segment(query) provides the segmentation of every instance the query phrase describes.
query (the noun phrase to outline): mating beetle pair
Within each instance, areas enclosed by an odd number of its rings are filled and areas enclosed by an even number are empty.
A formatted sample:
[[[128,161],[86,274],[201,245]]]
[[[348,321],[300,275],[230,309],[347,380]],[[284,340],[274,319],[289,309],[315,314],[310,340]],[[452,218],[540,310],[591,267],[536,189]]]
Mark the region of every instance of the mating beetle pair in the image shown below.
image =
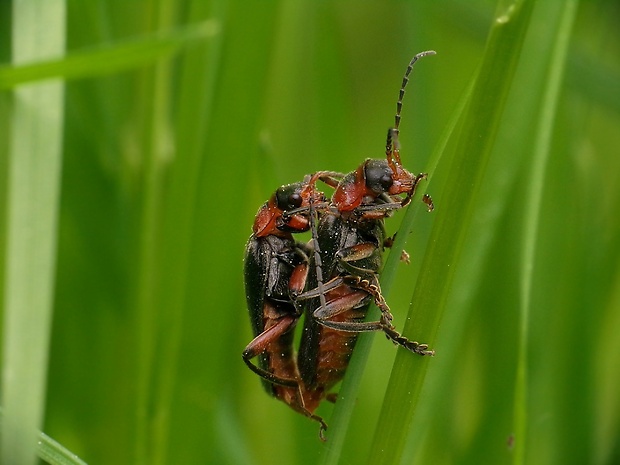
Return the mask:
[[[321,439],[327,426],[314,412],[323,399],[336,400],[329,391],[344,375],[359,332],[382,331],[395,343],[419,355],[433,355],[427,346],[407,339],[398,333],[392,324],[392,314],[381,293],[378,276],[382,263],[382,252],[386,241],[383,221],[395,210],[409,203],[419,181],[425,178],[425,174],[414,176],[402,167],[399,150],[398,130],[405,87],[414,63],[421,57],[435,52],[422,52],[413,58],[408,67],[400,90],[394,128],[388,130],[385,160],[366,160],[354,171],[345,175],[326,171],[318,172],[299,183],[282,186],[257,213],[252,234],[246,247],[245,272],[246,295],[254,337],[243,353],[243,359],[250,369],[260,376],[267,391],[296,410],[321,424]],[[297,358],[293,344],[294,329],[304,310],[306,315]],[[371,301],[376,303],[381,312],[379,321],[364,322]],[[330,201],[315,188],[318,179],[335,189]],[[292,234],[309,230],[313,231],[311,241],[307,244],[296,241]],[[432,209],[431,197],[425,197],[425,203]],[[258,367],[250,361],[259,356]]]

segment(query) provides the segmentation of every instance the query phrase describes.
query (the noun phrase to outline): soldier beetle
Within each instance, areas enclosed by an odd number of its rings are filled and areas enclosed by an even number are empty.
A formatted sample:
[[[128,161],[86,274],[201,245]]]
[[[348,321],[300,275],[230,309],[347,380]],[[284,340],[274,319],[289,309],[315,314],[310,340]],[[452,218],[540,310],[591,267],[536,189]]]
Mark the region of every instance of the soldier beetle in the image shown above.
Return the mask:
[[[426,174],[413,175],[402,167],[398,137],[402,101],[409,75],[415,62],[421,57],[436,53],[429,50],[416,55],[409,64],[400,90],[394,128],[389,129],[386,146],[386,160],[367,159],[354,171],[344,176],[337,185],[331,200],[331,207],[321,213],[316,230],[312,228],[314,245],[310,268],[309,291],[299,296],[297,300],[306,300],[306,316],[298,356],[298,365],[303,385],[303,403],[306,410],[313,412],[324,398],[333,399],[328,391],[344,376],[359,333],[369,331],[383,331],[394,343],[420,355],[434,355],[427,345],[409,340],[397,332],[392,323],[392,314],[381,293],[378,277],[382,264],[382,254],[386,239],[383,221],[395,210],[408,204],[419,182],[426,178]],[[364,322],[372,300],[382,312],[379,321]],[[424,200],[430,212],[433,201],[426,195]],[[315,221],[313,212],[310,218],[311,227]],[[329,184],[334,180],[322,179]]]
[[[309,199],[324,201],[324,194],[315,192],[315,183],[319,176],[338,175],[330,172],[322,172],[307,177],[302,182],[281,186],[259,210],[255,218],[252,234],[246,245],[244,263],[245,292],[254,338],[243,351],[243,360],[252,371],[260,376],[267,392],[299,412],[321,424],[321,433],[326,427],[324,421],[304,408],[301,393],[300,378],[293,345],[294,329],[302,313],[295,304],[294,297],[304,291],[307,276],[309,247],[293,238],[293,233],[308,231],[309,225],[307,209]],[[260,360],[257,366],[250,361],[256,357]]]
[[[247,302],[254,336],[243,352],[243,359],[249,368],[261,377],[267,392],[300,413],[320,423],[320,436],[322,440],[327,426],[323,419],[314,413],[323,398],[333,402],[337,396],[328,392],[344,375],[360,332],[383,331],[394,343],[420,355],[434,355],[426,344],[411,341],[397,332],[392,323],[392,314],[382,295],[378,277],[382,264],[383,248],[389,246],[390,238],[385,238],[384,219],[410,202],[418,184],[427,174],[413,175],[402,167],[398,137],[403,97],[414,63],[421,57],[436,53],[428,51],[417,54],[409,63],[400,89],[394,128],[389,129],[386,146],[386,160],[367,159],[354,171],[346,175],[325,171],[318,172],[301,182],[280,187],[256,215],[253,232],[246,246],[244,271]],[[304,310],[306,315],[297,358],[293,345],[294,330]],[[335,189],[328,205],[315,187],[318,178]],[[372,300],[382,312],[379,321],[364,321]],[[296,241],[292,234],[312,230],[312,238],[309,245]],[[432,199],[425,195],[423,200],[430,212],[433,208]],[[259,360],[258,366],[251,362],[256,356]]]

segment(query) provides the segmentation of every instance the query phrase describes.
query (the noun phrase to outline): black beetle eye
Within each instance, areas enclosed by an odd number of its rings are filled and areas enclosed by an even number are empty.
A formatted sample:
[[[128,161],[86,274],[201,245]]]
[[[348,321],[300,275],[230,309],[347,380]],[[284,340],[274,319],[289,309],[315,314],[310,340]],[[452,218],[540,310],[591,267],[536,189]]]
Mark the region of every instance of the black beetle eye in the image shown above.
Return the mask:
[[[277,190],[275,196],[277,205],[280,210],[287,211],[292,209],[299,208],[302,204],[303,199],[300,192],[304,186],[300,183],[291,184],[282,186]]]
[[[294,193],[289,196],[288,201],[287,210],[288,210],[300,207],[302,203],[302,196],[298,193]]]
[[[393,180],[391,175],[386,174],[381,177],[379,181],[384,190],[388,190],[393,184]]]
[[[366,186],[374,192],[380,194],[388,191],[393,184],[393,175],[391,170],[385,160],[367,160],[365,168],[365,174]]]

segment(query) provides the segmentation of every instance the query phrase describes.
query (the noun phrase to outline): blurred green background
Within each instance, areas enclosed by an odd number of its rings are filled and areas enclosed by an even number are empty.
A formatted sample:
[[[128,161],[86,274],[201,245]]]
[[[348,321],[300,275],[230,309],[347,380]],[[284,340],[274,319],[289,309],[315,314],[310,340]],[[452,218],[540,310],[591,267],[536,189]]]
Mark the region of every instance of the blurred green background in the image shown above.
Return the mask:
[[[304,464],[324,461],[332,444],[319,442],[317,425],[270,398],[241,360],[241,351],[252,338],[243,294],[242,256],[256,210],[279,185],[295,181],[316,170],[352,171],[365,157],[383,157],[386,129],[392,124],[397,94],[406,65],[415,53],[433,48],[438,54],[416,63],[404,102],[401,137],[403,163],[412,173],[423,171],[481,62],[497,6],[493,1],[289,1],[68,0],[66,28],[67,53],[85,57],[76,71],[63,61],[52,75],[67,77],[57,258],[43,430],[89,463],[141,464],[164,463]],[[548,11],[561,12],[564,1],[536,2],[486,175],[477,188],[475,207],[443,315],[414,421],[399,428],[407,443],[400,463],[512,463],[514,440],[525,444],[525,464],[620,464],[620,98],[620,3],[612,0],[581,1],[572,28],[544,180],[536,243],[527,339],[527,405],[527,434],[514,438],[515,387],[519,354],[521,254],[532,158],[530,149],[539,115],[522,110],[535,107],[547,85]],[[368,458],[396,349],[378,336],[367,361],[339,463],[363,463]],[[449,163],[442,157],[427,187],[436,204],[435,214],[419,214],[406,246],[413,263],[399,266],[389,300],[397,328],[402,329],[429,236],[443,205]],[[0,102],[1,245],[6,256],[7,191],[11,98],[11,82],[4,81]],[[0,2],[0,74],[11,77],[11,41],[19,37],[12,28],[11,2]],[[397,231],[401,212],[387,224],[389,234]],[[144,50],[124,49],[133,41],[147,41]],[[318,411],[329,422],[333,406],[325,405]],[[95,52],[103,47],[112,52],[105,61]]]

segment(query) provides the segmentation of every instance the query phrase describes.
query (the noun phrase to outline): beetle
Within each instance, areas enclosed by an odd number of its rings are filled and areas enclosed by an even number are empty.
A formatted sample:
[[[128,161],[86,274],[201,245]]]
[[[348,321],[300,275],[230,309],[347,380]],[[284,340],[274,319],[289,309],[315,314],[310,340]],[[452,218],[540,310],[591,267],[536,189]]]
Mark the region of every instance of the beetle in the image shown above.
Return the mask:
[[[402,167],[398,137],[402,101],[409,75],[415,62],[421,57],[436,53],[430,51],[417,54],[408,65],[399,94],[394,128],[388,130],[385,160],[367,159],[354,171],[344,176],[338,183],[331,199],[331,208],[325,209],[320,216],[316,230],[314,211],[310,216],[314,245],[310,263],[309,290],[296,298],[305,301],[306,314],[298,356],[298,365],[303,386],[303,403],[306,410],[313,413],[324,397],[333,400],[329,391],[344,375],[360,332],[382,331],[395,343],[419,355],[434,355],[427,345],[409,340],[397,332],[392,323],[392,314],[381,293],[378,276],[382,263],[382,252],[386,243],[384,219],[390,216],[393,210],[401,208],[409,203],[419,182],[426,178],[426,174],[413,175]],[[364,322],[370,303],[374,300],[381,312],[379,321]],[[433,205],[430,197],[425,196],[424,200],[430,212]]]
[[[321,417],[313,414],[304,407],[301,382],[293,345],[294,329],[302,313],[294,301],[294,296],[304,291],[308,270],[309,245],[294,240],[293,233],[308,231],[309,226],[307,205],[310,199],[316,202],[325,200],[324,195],[315,191],[315,183],[319,176],[333,181],[333,176],[343,176],[338,173],[320,172],[310,176],[306,176],[302,182],[281,186],[259,210],[254,220],[253,231],[246,245],[244,260],[244,277],[246,297],[254,338],[245,348],[242,355],[244,361],[250,369],[261,377],[264,387],[269,394],[282,401],[297,411],[321,424],[321,438],[327,426]],[[258,366],[250,361],[257,357],[259,361]]]

